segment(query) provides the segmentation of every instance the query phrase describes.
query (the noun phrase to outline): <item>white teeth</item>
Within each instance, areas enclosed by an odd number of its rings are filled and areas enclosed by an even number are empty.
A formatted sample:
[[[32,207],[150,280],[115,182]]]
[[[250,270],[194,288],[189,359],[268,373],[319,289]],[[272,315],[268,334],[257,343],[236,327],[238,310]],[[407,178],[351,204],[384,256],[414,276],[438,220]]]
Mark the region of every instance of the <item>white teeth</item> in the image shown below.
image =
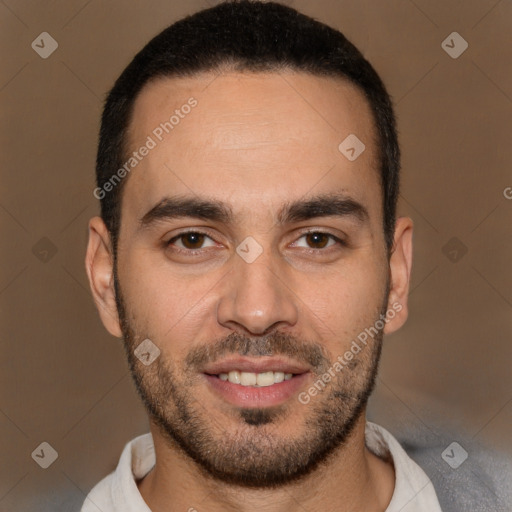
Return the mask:
[[[285,374],[284,372],[275,372],[269,371],[260,373],[246,372],[234,370],[227,373],[221,373],[217,376],[222,380],[235,384],[239,384],[243,386],[252,386],[263,387],[268,386],[288,380],[292,378],[293,374],[289,373]]]
[[[274,382],[277,383],[282,382],[284,379],[284,372],[274,372]]]
[[[240,374],[240,384],[243,386],[252,386],[256,385],[257,379],[256,373],[242,372]]]
[[[228,378],[229,382],[237,384],[239,384],[241,383],[240,378],[240,372],[238,371],[230,371],[228,375]]]
[[[274,377],[274,372],[271,371],[257,374],[256,378],[256,382],[258,386],[268,386],[274,384],[275,380]]]

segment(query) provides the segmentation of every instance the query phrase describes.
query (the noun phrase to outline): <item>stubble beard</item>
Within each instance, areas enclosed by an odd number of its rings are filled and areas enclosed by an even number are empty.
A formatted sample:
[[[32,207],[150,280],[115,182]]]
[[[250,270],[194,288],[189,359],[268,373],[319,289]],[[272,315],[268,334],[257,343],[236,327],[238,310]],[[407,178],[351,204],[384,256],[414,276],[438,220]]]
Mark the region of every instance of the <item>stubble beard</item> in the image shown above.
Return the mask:
[[[308,475],[344,447],[364,411],[375,384],[382,346],[383,330],[379,330],[350,363],[337,373],[319,394],[305,406],[293,397],[285,405],[263,408],[233,408],[230,416],[216,419],[214,409],[194,397],[203,380],[194,369],[198,364],[225,354],[236,354],[256,356],[282,354],[307,363],[313,368],[315,382],[334,365],[320,345],[276,332],[264,338],[250,339],[235,333],[214,344],[193,349],[187,357],[184,369],[179,369],[163,352],[150,366],[144,366],[134,354],[134,349],[146,336],[137,334],[129,318],[119,285],[116,278],[116,301],[130,369],[138,392],[152,421],[172,448],[178,450],[190,458],[204,476],[234,485],[253,488],[275,488],[298,480]],[[282,435],[293,410],[302,410],[302,433],[293,437]],[[376,317],[375,322],[385,313],[388,293]],[[339,347],[349,346],[344,341]]]

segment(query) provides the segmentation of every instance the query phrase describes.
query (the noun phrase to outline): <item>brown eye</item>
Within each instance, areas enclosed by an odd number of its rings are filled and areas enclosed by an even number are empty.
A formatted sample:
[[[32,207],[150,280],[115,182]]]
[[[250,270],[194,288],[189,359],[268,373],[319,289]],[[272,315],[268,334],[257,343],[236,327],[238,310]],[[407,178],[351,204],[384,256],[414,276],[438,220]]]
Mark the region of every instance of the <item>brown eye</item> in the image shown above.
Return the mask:
[[[181,241],[183,246],[188,249],[200,249],[204,243],[205,235],[201,233],[190,232],[183,234],[179,237]]]
[[[331,237],[330,235],[324,233],[316,232],[314,233],[309,233],[305,235],[306,239],[308,245],[313,248],[320,249],[326,247]]]
[[[179,249],[184,250],[198,250],[207,248],[215,246],[215,242],[205,233],[191,231],[189,232],[185,232],[178,235],[171,239],[167,244],[167,246],[173,246]]]
[[[316,231],[312,231],[303,234],[299,239],[292,244],[292,246],[321,251],[329,249],[332,246],[346,246],[345,242],[339,238],[327,232]]]

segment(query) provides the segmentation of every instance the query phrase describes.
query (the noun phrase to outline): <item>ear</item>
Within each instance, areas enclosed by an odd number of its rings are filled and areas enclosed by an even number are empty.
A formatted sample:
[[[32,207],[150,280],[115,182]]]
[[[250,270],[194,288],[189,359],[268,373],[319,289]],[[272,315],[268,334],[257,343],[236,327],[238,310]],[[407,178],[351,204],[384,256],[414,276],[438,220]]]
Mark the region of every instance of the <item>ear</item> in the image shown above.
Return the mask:
[[[115,298],[114,282],[113,275],[113,257],[111,245],[110,235],[106,226],[100,217],[94,217],[89,222],[89,238],[85,262],[86,270],[94,300],[95,302],[103,324],[110,334],[121,339],[122,335]]]
[[[390,275],[390,291],[388,301],[388,320],[383,331],[387,334],[394,332],[404,325],[408,316],[408,296],[412,263],[412,254],[413,246],[412,242],[413,232],[413,221],[407,217],[399,217],[396,222],[394,238],[394,243],[389,263]]]

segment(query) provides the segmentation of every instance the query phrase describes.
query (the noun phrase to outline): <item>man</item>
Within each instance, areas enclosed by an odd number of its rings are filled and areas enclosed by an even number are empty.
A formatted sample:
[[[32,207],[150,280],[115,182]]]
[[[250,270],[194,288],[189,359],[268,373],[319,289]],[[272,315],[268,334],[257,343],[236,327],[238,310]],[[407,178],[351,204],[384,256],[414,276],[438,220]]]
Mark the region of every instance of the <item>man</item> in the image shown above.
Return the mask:
[[[90,220],[86,269],[102,321],[112,335],[123,338],[134,380],[148,412],[152,432],[127,444],[116,471],[97,485],[86,499],[82,511],[287,511],[291,510],[436,512],[441,510],[432,483],[386,430],[365,420],[366,404],[375,382],[383,335],[398,330],[406,320],[412,253],[412,221],[395,216],[399,179],[399,153],[392,105],[384,86],[372,67],[342,34],[281,4],[242,1],[224,3],[177,22],[156,37],[138,54],[116,82],[104,106],[98,154],[96,195],[101,201],[101,216]]]

